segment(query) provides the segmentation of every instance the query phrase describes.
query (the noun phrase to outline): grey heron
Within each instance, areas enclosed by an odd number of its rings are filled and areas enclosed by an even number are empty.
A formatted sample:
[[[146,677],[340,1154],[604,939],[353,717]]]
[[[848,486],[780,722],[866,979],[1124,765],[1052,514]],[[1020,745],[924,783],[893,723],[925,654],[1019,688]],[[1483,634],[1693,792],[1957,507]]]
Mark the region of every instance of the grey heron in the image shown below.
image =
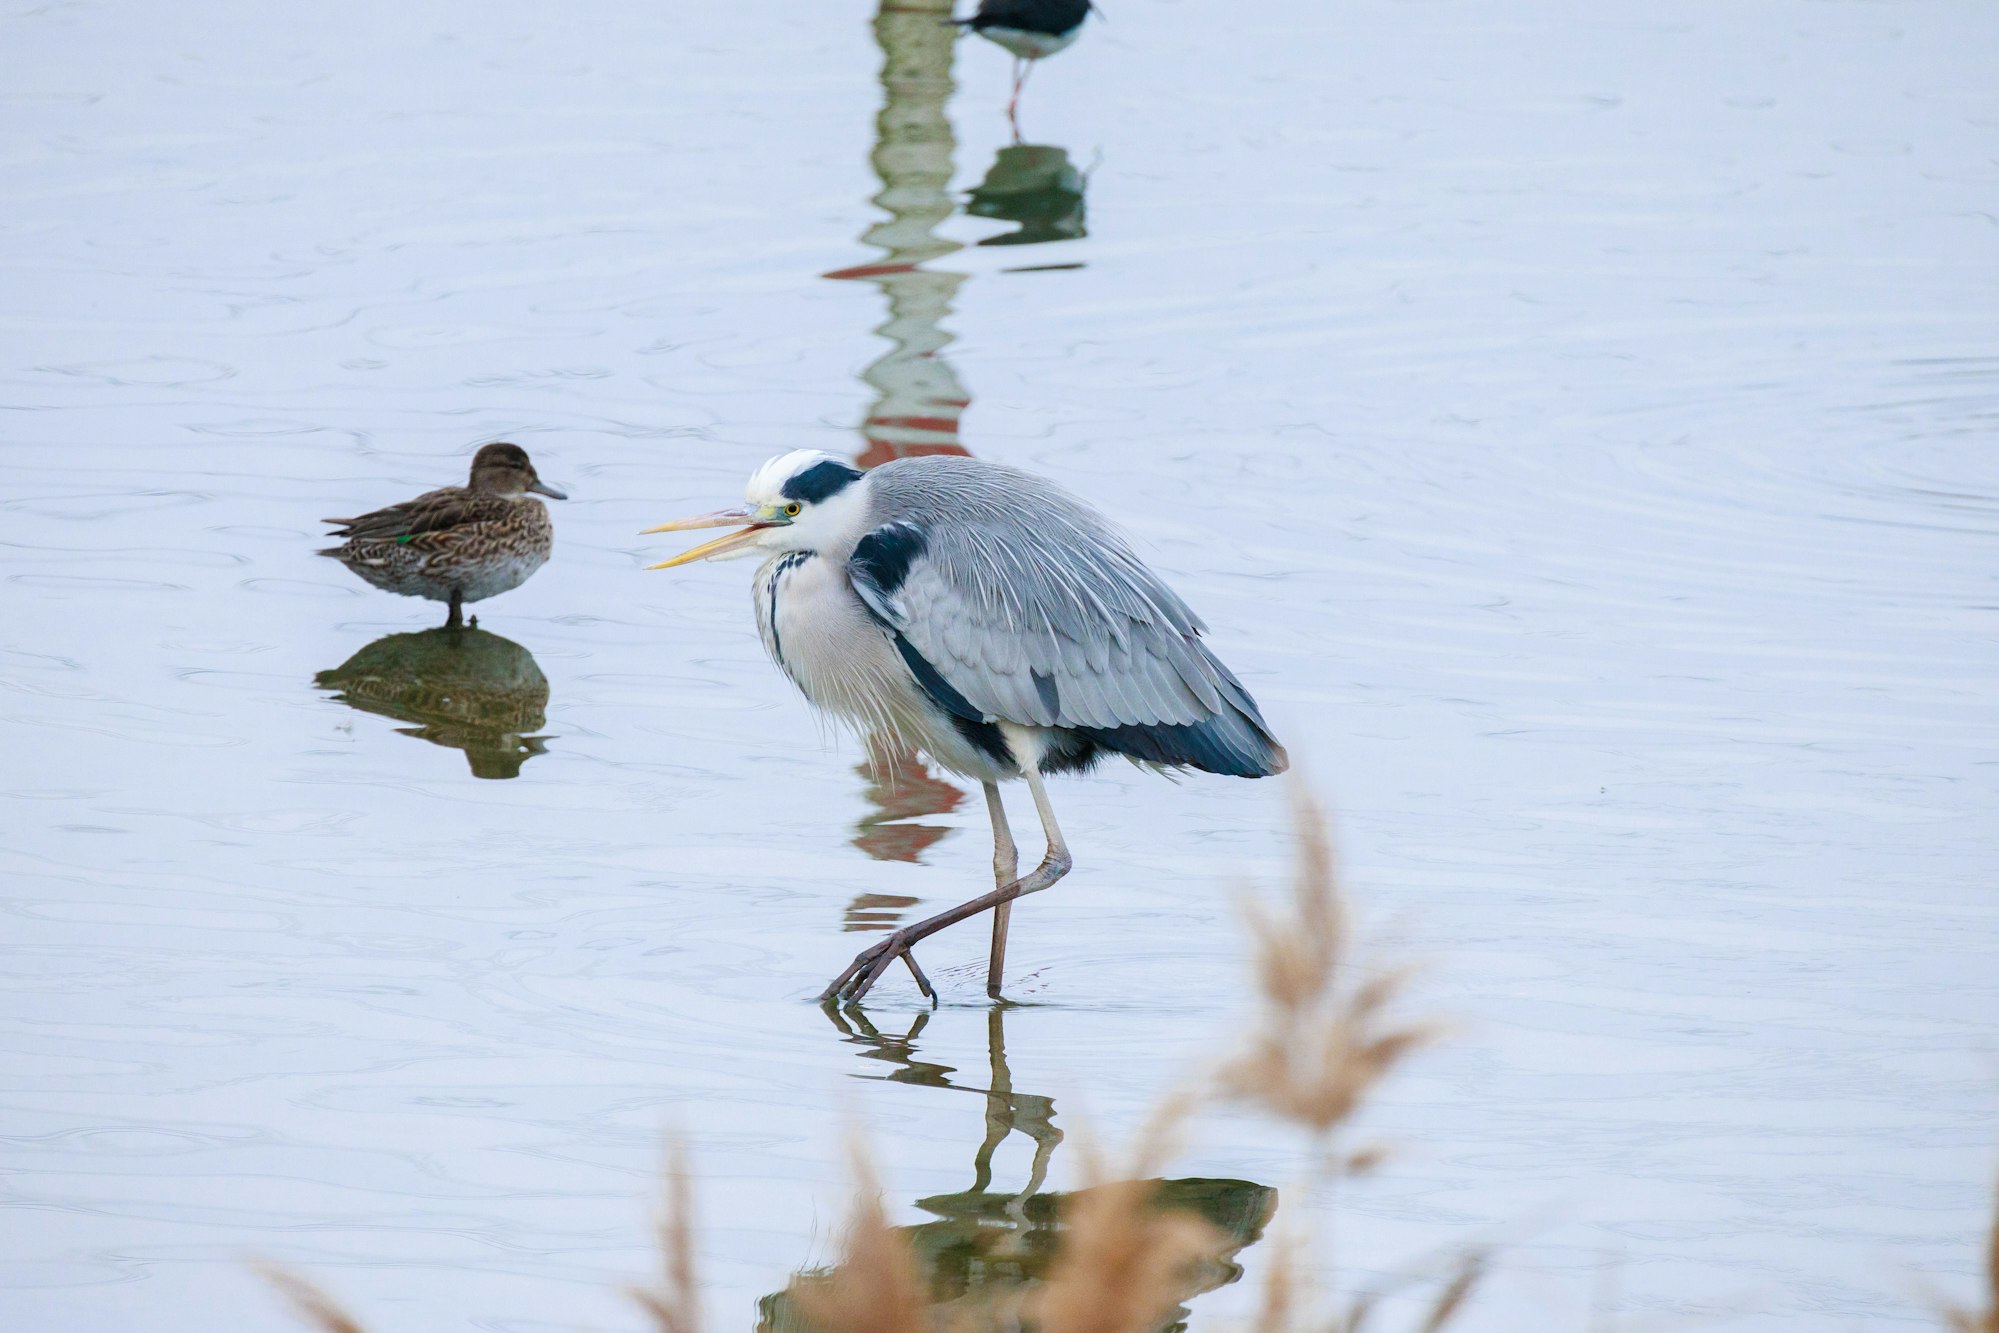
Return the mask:
[[[831,454],[802,449],[773,458],[752,474],[740,507],[662,524],[647,533],[742,525],[649,569],[754,555],[763,558],[753,583],[756,620],[766,651],[811,703],[865,733],[885,732],[925,753],[943,769],[982,783],[994,836],[994,890],[898,931],[860,953],[823,993],[822,1000],[856,1002],[902,957],[927,998],[937,998],[911,951],[923,938],[992,908],[995,915],[986,989],[999,997],[1011,903],[1060,881],[1073,864],[1045,790],[1044,775],[1085,770],[1110,753],[1162,770],[1191,768],[1249,779],[1283,772],[1288,762],[1245,687],[1202,641],[1203,624],[1104,517],[1054,484],[1025,471],[959,455],[900,458],[865,473]],[[1046,837],[1046,855],[1023,877],[997,784],[1017,778],[1027,782]]]

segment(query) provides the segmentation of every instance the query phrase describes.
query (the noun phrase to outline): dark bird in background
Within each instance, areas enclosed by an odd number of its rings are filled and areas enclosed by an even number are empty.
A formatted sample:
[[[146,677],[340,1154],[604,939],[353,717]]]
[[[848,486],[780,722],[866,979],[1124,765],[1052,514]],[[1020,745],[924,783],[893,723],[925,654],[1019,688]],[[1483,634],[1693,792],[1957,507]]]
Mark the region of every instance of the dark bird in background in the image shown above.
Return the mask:
[[[982,0],[972,18],[953,21],[1004,48],[1015,57],[1014,80],[1007,112],[1010,118],[1017,114],[1018,102],[1028,74],[1035,62],[1068,47],[1077,38],[1084,20],[1094,7],[1089,0]]]
[[[338,560],[371,585],[401,595],[448,602],[447,629],[461,626],[462,606],[517,588],[550,558],[553,526],[545,506],[528,492],[565,500],[568,496],[540,480],[525,450],[509,442],[484,445],[473,458],[467,486],[436,489],[407,501],[352,518],[329,518],[343,544],[318,552]]]

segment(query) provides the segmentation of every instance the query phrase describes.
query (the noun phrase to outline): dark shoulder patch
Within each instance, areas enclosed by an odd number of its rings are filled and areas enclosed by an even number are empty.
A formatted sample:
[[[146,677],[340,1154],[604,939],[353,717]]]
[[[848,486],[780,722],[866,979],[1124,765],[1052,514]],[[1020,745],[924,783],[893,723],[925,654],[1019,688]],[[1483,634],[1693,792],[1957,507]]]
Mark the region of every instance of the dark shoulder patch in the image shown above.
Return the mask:
[[[820,502],[842,490],[863,475],[859,470],[835,460],[825,460],[787,479],[780,491],[788,499],[809,503]]]
[[[907,522],[893,522],[868,533],[856,544],[849,563],[884,594],[893,594],[902,586],[913,563],[927,548],[927,540],[922,528]]]

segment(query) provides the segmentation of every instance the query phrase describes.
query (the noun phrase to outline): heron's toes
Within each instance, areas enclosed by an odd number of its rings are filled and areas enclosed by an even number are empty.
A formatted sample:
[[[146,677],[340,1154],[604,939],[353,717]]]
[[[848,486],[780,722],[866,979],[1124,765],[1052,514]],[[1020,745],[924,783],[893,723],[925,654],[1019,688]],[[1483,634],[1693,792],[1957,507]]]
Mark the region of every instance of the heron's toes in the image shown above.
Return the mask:
[[[854,960],[826,989],[820,997],[822,1002],[859,1003],[898,957],[905,960],[924,995],[935,1003],[937,998],[934,989],[914,959],[911,949],[915,941],[901,932],[895,932],[859,953]]]

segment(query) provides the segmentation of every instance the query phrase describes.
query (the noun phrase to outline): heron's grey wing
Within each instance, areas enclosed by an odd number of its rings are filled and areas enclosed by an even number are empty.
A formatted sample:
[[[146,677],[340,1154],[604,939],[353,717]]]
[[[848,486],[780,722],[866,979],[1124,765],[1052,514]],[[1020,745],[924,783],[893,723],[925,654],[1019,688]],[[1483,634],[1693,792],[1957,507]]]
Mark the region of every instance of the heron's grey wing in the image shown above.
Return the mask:
[[[1200,640],[1202,623],[1101,517],[1037,477],[984,465],[999,485],[939,496],[934,488],[918,497],[888,486],[876,511],[904,514],[873,529],[857,545],[849,564],[850,581],[879,623],[889,630],[919,683],[943,706],[968,720],[1078,729],[1117,750],[1159,762],[1211,764],[1181,755],[1188,736],[1155,738],[1174,758],[1146,753],[1148,730],[1222,727],[1214,742],[1233,756],[1219,771],[1237,771],[1265,751],[1279,754],[1246,690]]]

